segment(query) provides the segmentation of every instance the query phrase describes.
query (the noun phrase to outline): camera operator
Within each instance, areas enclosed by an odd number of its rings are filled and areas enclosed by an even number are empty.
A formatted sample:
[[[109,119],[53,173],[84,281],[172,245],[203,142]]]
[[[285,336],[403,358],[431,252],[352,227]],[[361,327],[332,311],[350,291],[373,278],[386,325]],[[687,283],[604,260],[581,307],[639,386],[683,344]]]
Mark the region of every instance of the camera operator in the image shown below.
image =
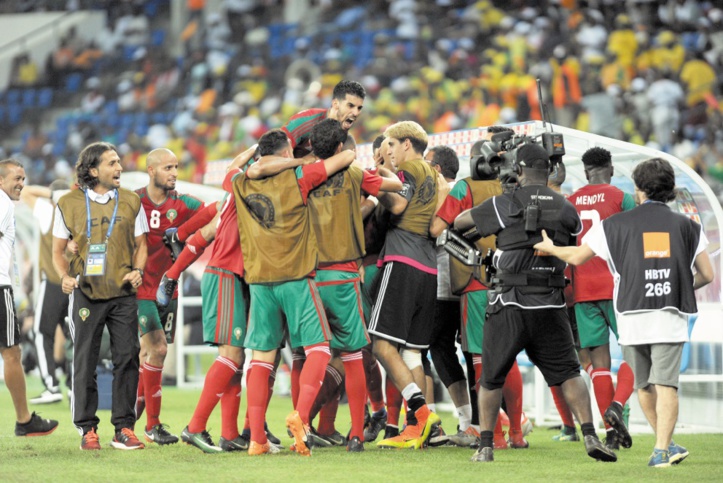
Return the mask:
[[[555,258],[535,251],[533,245],[541,240],[542,228],[561,245],[570,245],[574,235],[581,231],[581,222],[574,208],[563,196],[546,187],[551,163],[543,146],[527,142],[509,154],[514,156],[518,187],[486,201],[456,218],[454,228],[462,232],[474,227],[480,236],[498,235],[493,263],[497,272],[493,280],[493,291],[490,295],[483,335],[483,367],[480,388],[480,446],[471,461],[493,462],[493,432],[499,411],[505,378],[520,351],[525,349],[530,359],[541,371],[550,386],[561,385],[563,394],[580,422],[588,455],[596,460],[617,461],[615,453],[604,446],[595,433],[589,395],[586,386],[579,373],[579,363],[574,346],[563,293],[566,282],[563,274],[566,264]]]

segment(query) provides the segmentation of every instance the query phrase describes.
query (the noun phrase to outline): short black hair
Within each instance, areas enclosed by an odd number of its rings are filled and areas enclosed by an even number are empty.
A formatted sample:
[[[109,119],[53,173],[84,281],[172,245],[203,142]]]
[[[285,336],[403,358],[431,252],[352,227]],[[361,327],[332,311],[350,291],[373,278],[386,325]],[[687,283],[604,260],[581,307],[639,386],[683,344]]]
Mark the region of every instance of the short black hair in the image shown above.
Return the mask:
[[[643,191],[648,199],[665,203],[669,202],[676,198],[675,179],[675,174],[672,165],[667,161],[661,158],[652,158],[638,164],[634,169],[632,175],[633,180],[638,190]]]
[[[373,152],[380,148],[385,138],[383,135],[378,135],[374,140],[372,144],[372,146]]]
[[[434,154],[431,161],[431,166],[440,165],[441,173],[445,178],[451,179],[455,179],[459,169],[459,160],[456,152],[450,147],[441,145],[433,147],[428,150]]]
[[[258,142],[258,151],[260,156],[265,156],[277,154],[282,150],[289,146],[289,141],[285,132],[280,129],[271,129],[262,135]]]
[[[343,129],[340,122],[334,119],[327,118],[314,125],[311,132],[311,143],[313,154],[322,159],[327,159],[336,154],[339,144],[343,144],[346,142],[348,135],[347,131]]]
[[[333,95],[333,99],[344,100],[347,94],[364,99],[365,99],[366,93],[365,89],[360,83],[356,81],[346,80],[342,80],[334,86]]]
[[[592,168],[607,167],[612,165],[612,157],[609,151],[600,147],[592,147],[583,154],[581,159],[585,168]]]

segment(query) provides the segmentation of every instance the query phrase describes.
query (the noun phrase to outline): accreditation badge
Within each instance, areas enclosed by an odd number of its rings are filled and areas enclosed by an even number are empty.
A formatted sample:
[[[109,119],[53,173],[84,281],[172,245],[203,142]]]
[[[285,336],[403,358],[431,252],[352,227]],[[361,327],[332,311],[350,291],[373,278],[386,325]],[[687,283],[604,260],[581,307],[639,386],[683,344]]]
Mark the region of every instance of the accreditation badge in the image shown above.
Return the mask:
[[[105,275],[105,269],[107,245],[104,242],[99,244],[90,244],[87,259],[85,265],[85,269],[84,276],[101,276]]]

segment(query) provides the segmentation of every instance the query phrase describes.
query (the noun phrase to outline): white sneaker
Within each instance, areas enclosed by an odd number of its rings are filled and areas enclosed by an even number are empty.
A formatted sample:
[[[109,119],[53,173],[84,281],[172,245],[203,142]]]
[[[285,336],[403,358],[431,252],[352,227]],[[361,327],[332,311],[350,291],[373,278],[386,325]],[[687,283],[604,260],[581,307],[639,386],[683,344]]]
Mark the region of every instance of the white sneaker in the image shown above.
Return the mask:
[[[30,404],[47,404],[56,403],[62,401],[63,397],[61,391],[54,391],[47,389],[38,396],[29,400]]]

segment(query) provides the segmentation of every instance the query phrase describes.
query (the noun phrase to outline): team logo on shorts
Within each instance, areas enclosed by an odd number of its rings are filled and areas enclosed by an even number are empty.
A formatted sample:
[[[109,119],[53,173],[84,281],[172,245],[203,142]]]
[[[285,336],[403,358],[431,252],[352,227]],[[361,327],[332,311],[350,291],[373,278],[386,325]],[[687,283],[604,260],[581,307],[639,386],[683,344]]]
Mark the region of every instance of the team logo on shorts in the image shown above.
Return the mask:
[[[252,194],[245,198],[245,202],[252,215],[264,228],[269,229],[275,224],[275,212],[273,204],[269,198],[262,194]]]
[[[81,317],[82,321],[85,321],[90,314],[90,313],[89,309],[85,308],[81,308],[79,311],[79,316]]]
[[[147,318],[146,316],[142,316],[139,318],[139,322],[141,326],[145,328],[147,324]]]
[[[419,196],[417,204],[425,205],[431,202],[432,199],[436,192],[434,181],[430,176],[427,176],[421,185],[418,190]]]
[[[235,328],[234,331],[234,335],[236,339],[236,340],[240,340],[242,334],[242,330],[239,328]]]
[[[177,218],[178,214],[176,210],[174,209],[170,209],[172,210],[168,210],[166,214],[166,217],[172,222]]]

